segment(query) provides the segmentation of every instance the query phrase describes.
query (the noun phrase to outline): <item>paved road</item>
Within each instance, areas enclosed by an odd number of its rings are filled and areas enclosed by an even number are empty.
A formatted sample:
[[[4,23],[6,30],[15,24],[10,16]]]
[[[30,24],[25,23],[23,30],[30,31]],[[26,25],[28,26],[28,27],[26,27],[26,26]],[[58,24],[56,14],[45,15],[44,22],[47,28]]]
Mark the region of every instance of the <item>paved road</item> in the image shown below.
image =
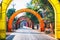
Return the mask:
[[[54,38],[47,35],[41,32],[35,31],[37,30],[33,30],[29,28],[24,27],[26,28],[19,29],[9,35],[6,39],[7,40],[56,40]]]

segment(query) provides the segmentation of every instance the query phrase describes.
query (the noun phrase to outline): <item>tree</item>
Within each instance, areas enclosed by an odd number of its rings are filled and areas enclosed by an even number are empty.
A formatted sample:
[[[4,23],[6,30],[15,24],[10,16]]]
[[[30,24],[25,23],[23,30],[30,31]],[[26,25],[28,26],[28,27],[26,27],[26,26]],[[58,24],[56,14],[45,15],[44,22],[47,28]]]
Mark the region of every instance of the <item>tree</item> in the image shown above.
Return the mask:
[[[8,9],[7,13],[7,17],[10,18],[10,17],[15,11],[15,9],[11,8],[12,9]]]
[[[29,4],[28,6],[27,4],[27,8],[31,9],[39,13],[44,20],[49,20],[49,21],[54,23],[54,19],[55,21],[54,16],[54,11],[52,5],[47,1],[49,0],[32,0]],[[31,20],[32,20],[36,23],[38,23],[38,21],[36,17],[34,15],[26,13],[28,14],[25,14],[31,18]],[[43,10],[40,10],[41,9]],[[43,15],[42,16],[42,14],[43,14]],[[42,17],[43,16],[45,17]]]
[[[28,8],[33,10],[36,11],[38,10],[38,6],[37,8],[39,0],[32,0],[31,2],[27,4],[27,6]],[[27,11],[26,16],[28,16],[35,24],[39,23],[36,17],[32,14],[29,14]]]

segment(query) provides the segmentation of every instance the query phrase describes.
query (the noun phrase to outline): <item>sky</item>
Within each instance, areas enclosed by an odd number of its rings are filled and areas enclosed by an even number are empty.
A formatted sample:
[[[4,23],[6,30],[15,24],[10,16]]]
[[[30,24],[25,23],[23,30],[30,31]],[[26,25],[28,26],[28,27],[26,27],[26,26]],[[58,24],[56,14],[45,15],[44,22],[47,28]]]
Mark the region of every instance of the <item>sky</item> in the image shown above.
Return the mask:
[[[0,4],[1,2],[3,0],[0,0]]]
[[[24,8],[28,8],[26,7],[28,2],[29,4],[31,0],[13,0],[9,6],[8,9],[13,8],[12,4],[13,5],[14,3],[15,6],[13,7],[17,10],[16,11]],[[19,17],[24,15],[26,14],[22,14],[26,12],[24,12],[21,14],[17,15],[17,17]]]

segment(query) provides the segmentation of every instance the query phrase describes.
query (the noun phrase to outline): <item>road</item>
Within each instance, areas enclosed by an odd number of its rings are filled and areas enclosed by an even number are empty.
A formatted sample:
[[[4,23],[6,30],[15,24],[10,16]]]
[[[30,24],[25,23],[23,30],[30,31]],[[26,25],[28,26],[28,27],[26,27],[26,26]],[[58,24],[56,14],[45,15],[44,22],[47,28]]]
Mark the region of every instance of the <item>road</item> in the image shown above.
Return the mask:
[[[39,32],[35,30],[31,29],[27,27],[23,27],[25,28],[17,29],[15,32],[11,33],[7,38],[6,36],[6,40],[56,40],[54,38],[45,34],[41,32]]]

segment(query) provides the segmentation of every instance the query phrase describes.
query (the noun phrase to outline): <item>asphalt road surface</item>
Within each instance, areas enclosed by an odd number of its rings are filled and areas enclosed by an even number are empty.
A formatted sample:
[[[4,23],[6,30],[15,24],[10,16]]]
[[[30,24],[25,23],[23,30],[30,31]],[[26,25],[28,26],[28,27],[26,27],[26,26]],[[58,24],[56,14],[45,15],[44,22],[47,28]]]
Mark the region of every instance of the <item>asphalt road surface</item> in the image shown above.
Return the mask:
[[[6,40],[56,40],[56,39],[43,33],[41,32],[39,32],[35,30],[31,29],[27,27],[26,27],[19,29],[12,33],[8,36],[7,35]]]

